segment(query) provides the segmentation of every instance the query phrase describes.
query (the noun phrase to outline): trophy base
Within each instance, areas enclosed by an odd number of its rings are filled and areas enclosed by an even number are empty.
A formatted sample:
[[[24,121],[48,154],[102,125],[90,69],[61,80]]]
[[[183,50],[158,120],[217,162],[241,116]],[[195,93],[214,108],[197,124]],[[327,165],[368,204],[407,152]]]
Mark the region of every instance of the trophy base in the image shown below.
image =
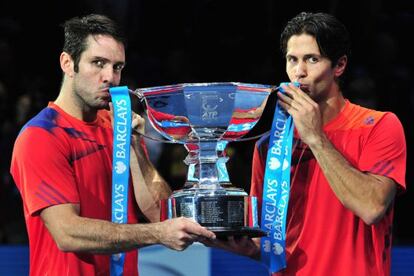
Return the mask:
[[[171,197],[161,202],[161,220],[179,217],[188,217],[215,233],[217,237],[237,236],[260,237],[268,234],[258,227],[257,216],[257,201],[255,197],[249,196],[241,189],[235,188],[211,189],[194,189],[186,189],[174,192]]]
[[[207,227],[207,229],[215,233],[217,238],[221,239],[225,239],[229,236],[233,236],[237,238],[239,238],[245,236],[250,237],[248,238],[262,237],[267,235],[267,233],[258,227],[243,227],[236,229],[227,229],[223,227]]]

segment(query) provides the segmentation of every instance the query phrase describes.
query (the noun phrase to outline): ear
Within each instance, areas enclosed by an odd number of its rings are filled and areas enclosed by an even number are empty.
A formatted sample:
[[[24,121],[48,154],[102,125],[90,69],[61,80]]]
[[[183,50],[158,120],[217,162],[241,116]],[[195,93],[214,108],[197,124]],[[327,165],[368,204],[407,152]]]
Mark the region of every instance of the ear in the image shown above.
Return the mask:
[[[338,59],[337,63],[334,68],[334,73],[336,78],[340,77],[344,72],[347,64],[347,56],[345,55]]]
[[[60,56],[60,65],[63,72],[69,77],[73,77],[74,73],[74,65],[73,61],[71,57],[68,53],[64,52],[62,52]]]

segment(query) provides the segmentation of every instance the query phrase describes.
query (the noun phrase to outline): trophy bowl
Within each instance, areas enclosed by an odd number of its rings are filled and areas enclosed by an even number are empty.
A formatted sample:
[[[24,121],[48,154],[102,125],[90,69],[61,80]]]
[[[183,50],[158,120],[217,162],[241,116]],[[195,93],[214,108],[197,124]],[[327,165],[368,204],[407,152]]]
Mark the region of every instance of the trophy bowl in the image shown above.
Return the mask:
[[[268,97],[272,91],[273,86],[232,82],[219,82],[217,83],[188,83],[137,89],[132,92],[145,101],[147,115],[152,126],[164,137],[170,142],[183,144],[189,153],[184,161],[188,166],[187,178],[183,189],[174,191],[169,198],[161,202],[161,220],[183,216],[191,218],[203,226],[216,233],[217,237],[224,237],[229,235],[256,237],[267,235],[258,225],[257,212],[257,198],[248,195],[243,189],[235,187],[231,184],[225,164],[228,159],[225,153],[226,145],[232,141],[238,141],[252,129],[261,117]]]

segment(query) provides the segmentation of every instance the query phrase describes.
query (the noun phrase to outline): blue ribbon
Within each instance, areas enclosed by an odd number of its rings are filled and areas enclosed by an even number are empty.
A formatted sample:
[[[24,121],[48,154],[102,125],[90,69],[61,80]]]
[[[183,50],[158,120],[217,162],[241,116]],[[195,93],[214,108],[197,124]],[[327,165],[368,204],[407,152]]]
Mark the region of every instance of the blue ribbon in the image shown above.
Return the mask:
[[[261,228],[269,234],[261,239],[261,260],[270,270],[272,274],[286,267],[286,254],[285,250],[286,242],[286,217],[287,213],[290,188],[290,174],[293,134],[294,129],[292,117],[284,110],[280,106],[279,102],[277,102],[271,129],[271,133],[269,139],[269,147],[267,155],[264,180],[262,209],[261,216]],[[279,85],[279,91],[284,93],[283,89]],[[293,83],[298,87],[299,83]]]
[[[112,181],[112,222],[117,223],[127,223],[128,219],[128,193],[130,158],[131,120],[131,106],[128,88],[125,86],[109,88],[112,100],[114,111],[113,142],[113,158]],[[110,276],[118,276],[123,275],[123,270],[125,258],[125,252],[111,255]]]

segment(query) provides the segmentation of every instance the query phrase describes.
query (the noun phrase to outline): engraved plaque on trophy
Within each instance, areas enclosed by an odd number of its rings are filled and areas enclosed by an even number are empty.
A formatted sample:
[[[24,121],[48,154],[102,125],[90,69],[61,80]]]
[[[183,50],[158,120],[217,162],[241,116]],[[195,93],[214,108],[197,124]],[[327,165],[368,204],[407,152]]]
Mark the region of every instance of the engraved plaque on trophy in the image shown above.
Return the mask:
[[[228,158],[225,154],[226,145],[232,141],[238,141],[252,129],[261,117],[266,101],[272,90],[272,86],[265,85],[230,82],[219,83],[187,83],[138,89],[132,92],[145,101],[147,115],[152,126],[167,140],[184,145],[188,152],[185,162],[188,166],[187,178],[183,189],[175,191],[168,199],[162,202],[161,220],[183,216],[191,218],[215,233],[219,236],[233,235],[237,236],[246,235],[252,237],[262,236],[266,234],[258,225],[257,218],[257,202],[255,197],[251,197],[242,189],[234,187],[230,182],[225,163]]]

